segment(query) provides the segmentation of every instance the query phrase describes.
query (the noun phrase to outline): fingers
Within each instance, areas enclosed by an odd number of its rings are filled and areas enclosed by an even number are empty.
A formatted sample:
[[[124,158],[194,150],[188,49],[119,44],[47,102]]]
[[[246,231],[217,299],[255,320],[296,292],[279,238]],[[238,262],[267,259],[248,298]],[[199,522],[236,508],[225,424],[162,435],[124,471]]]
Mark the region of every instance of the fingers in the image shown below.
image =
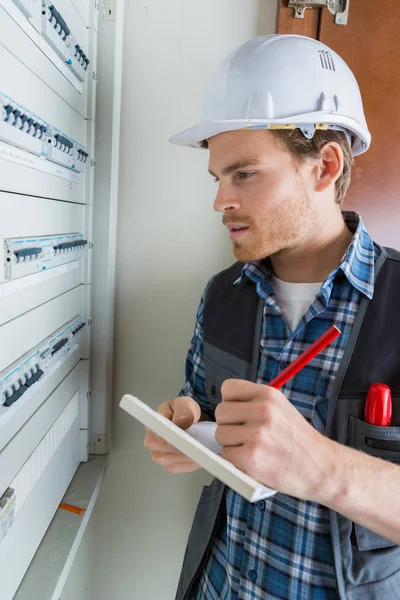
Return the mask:
[[[191,459],[180,453],[152,452],[152,458],[155,463],[163,467],[167,472],[172,473],[185,473],[194,471],[200,468],[198,464],[193,462]]]
[[[221,456],[223,458],[229,462],[248,475],[252,476],[259,461],[259,457],[254,450],[246,449],[244,452],[242,447],[228,447],[223,449]]]
[[[247,402],[251,400],[260,393],[260,385],[245,380],[237,379],[229,379],[224,381],[221,387],[221,393],[223,402],[227,401],[242,402]]]
[[[253,445],[257,443],[263,444],[265,445],[269,443],[268,434],[261,423],[254,423],[243,426],[241,424],[237,425],[218,425],[215,436],[218,443],[224,447],[235,447],[242,446],[245,444]]]
[[[165,467],[178,462],[184,464],[192,463],[192,460],[181,453],[161,452],[152,452],[151,454],[153,461],[160,465]]]
[[[169,473],[183,473],[195,471],[201,467],[183,454],[148,428],[146,427],[146,435],[144,441],[144,447],[150,450],[153,461],[161,466]],[[190,397],[178,397],[172,400],[166,401],[159,406],[157,411],[182,429],[186,430],[193,424],[198,422],[201,416],[201,410],[199,405],[195,400]]]
[[[233,424],[242,424],[246,423],[249,419],[249,407],[247,403],[242,404],[237,402],[223,402],[218,404],[215,411],[215,418],[218,425]]]
[[[218,425],[215,436],[216,440],[221,446],[226,447],[232,446],[233,447],[242,445],[248,441],[252,430],[248,427],[244,427],[240,425]]]
[[[180,474],[192,472],[197,470],[201,468],[200,466],[195,463],[191,462],[192,463],[176,463],[172,465],[169,467],[164,467],[167,472],[171,474]]]
[[[193,424],[198,422],[201,416],[201,410],[199,405],[195,400],[190,397],[183,396],[163,402],[156,411],[185,431]],[[144,441],[144,445],[148,450],[161,451],[179,452],[160,437],[146,427],[146,436]]]
[[[271,460],[270,456],[265,454],[259,446],[247,446],[243,447],[228,447],[223,449],[221,456],[226,460],[248,475],[260,481],[260,471],[266,474],[263,480],[264,485],[274,488],[279,488],[276,484],[279,474],[282,469],[280,465],[278,465],[276,460]]]
[[[180,454],[180,452],[170,444],[157,435],[146,427],[146,435],[144,441],[144,447],[151,451],[162,452],[167,452],[176,454]]]

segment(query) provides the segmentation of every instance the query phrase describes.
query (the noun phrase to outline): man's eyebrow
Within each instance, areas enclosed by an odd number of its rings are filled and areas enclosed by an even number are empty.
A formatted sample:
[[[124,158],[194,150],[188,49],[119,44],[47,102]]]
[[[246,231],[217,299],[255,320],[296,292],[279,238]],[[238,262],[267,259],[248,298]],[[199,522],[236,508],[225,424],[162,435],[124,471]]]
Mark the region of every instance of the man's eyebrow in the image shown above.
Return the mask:
[[[263,164],[264,161],[257,159],[250,159],[246,160],[237,161],[227,166],[222,169],[222,175],[226,176],[232,173],[237,170],[245,168],[249,166]],[[212,172],[209,168],[209,172],[213,177],[219,178]]]

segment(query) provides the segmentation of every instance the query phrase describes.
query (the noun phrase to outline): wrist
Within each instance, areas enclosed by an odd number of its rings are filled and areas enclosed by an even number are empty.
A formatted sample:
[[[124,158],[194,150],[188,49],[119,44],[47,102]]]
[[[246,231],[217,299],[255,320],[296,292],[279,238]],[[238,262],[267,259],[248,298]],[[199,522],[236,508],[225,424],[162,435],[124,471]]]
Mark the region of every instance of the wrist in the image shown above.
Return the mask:
[[[351,489],[350,480],[351,482],[352,463],[351,458],[352,450],[342,445],[324,437],[325,445],[324,451],[320,455],[323,456],[325,467],[314,489],[312,500],[320,504],[339,512],[341,507],[349,500],[349,494]]]

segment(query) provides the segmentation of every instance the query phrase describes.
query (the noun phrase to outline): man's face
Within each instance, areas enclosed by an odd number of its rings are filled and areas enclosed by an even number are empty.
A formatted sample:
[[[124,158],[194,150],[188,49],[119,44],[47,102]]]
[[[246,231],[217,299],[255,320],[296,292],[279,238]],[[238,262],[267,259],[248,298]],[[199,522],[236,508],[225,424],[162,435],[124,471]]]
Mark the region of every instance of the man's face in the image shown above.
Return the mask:
[[[223,213],[223,224],[227,226],[236,259],[244,263],[258,260],[299,247],[310,238],[318,226],[318,211],[315,205],[313,164],[311,161],[301,166],[295,162],[290,152],[280,146],[274,135],[267,131],[239,131],[221,133],[208,140],[210,152],[209,170],[220,182],[214,205],[216,211]]]

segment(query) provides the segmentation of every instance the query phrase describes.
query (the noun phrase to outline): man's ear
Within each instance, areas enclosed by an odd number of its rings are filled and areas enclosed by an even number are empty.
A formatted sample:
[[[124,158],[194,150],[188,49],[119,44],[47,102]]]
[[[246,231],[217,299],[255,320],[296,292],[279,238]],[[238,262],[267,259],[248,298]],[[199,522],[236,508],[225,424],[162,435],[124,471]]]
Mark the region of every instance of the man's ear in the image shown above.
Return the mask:
[[[315,190],[318,192],[322,192],[337,181],[343,170],[344,161],[343,156],[343,152],[339,144],[335,142],[328,142],[320,149],[320,157],[317,161],[316,177],[317,177]]]

